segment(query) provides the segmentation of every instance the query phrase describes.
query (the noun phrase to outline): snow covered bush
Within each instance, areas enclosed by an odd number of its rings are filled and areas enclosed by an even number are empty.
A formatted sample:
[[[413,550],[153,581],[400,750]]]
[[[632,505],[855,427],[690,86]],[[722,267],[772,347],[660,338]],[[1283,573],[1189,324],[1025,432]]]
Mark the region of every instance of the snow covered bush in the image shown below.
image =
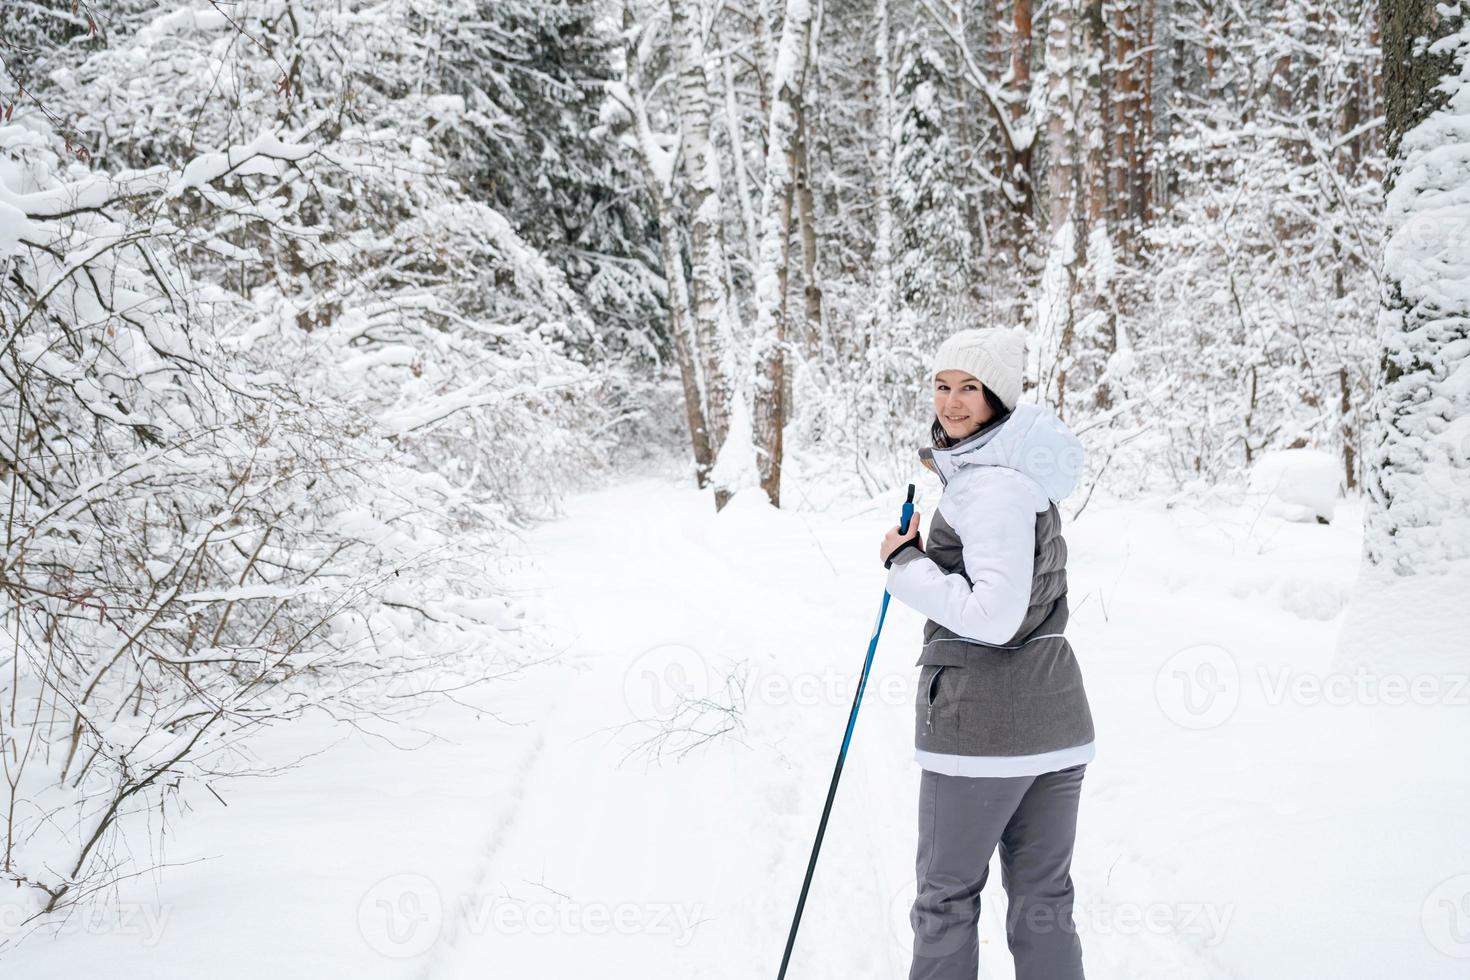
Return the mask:
[[[473,675],[513,650],[497,633],[507,605],[453,586],[488,574],[474,554],[456,545],[461,527],[484,524],[474,496],[392,444],[401,433],[342,398],[324,399],[313,378],[369,379],[339,348],[258,311],[175,261],[189,233],[156,212],[174,194],[277,176],[283,164],[316,155],[314,146],[267,137],[183,167],[60,176],[43,131],[13,125],[0,128],[0,210],[5,230],[0,318],[7,330],[5,429],[9,434],[8,486],[4,695],[8,705],[24,705],[35,737],[24,738],[12,713],[3,747],[16,778],[8,799],[4,877],[32,888],[38,914],[85,899],[117,873],[126,817],[245,764],[238,740],[261,727],[320,708],[350,719],[362,711],[390,711],[380,695],[414,673]]]
[[[1291,521],[1331,523],[1342,482],[1342,476],[1338,462],[1331,454],[1319,450],[1292,449],[1274,451],[1263,454],[1251,469],[1247,490],[1247,502],[1258,507],[1265,513]]]

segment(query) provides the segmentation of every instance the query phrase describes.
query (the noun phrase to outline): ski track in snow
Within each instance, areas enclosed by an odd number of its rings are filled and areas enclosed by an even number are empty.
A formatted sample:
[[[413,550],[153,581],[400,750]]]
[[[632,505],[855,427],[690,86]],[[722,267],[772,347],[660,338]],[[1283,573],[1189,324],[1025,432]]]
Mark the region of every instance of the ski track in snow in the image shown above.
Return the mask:
[[[506,794],[507,801],[480,847],[478,861],[465,893],[476,898],[486,896],[486,883],[503,844],[520,814],[527,788],[546,747],[544,726],[538,733],[516,770],[515,781]],[[446,908],[445,917],[447,924],[441,937],[424,955],[425,961],[416,974],[417,980],[431,980],[444,956],[459,944],[463,932],[468,928],[479,927],[475,906],[457,902]]]

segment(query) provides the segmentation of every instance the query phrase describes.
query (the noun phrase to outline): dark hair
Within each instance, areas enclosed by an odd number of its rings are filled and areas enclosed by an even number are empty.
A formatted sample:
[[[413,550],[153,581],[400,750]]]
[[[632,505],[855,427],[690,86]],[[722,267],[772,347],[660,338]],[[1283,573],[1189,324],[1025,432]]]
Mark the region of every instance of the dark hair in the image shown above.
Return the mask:
[[[992,416],[990,420],[983,424],[981,428],[986,428],[999,424],[1009,415],[1012,410],[1006,407],[1003,401],[987,386],[981,383],[982,389],[986,402],[992,410]],[[951,439],[936,415],[931,424],[931,436],[935,448],[949,448],[956,440]]]

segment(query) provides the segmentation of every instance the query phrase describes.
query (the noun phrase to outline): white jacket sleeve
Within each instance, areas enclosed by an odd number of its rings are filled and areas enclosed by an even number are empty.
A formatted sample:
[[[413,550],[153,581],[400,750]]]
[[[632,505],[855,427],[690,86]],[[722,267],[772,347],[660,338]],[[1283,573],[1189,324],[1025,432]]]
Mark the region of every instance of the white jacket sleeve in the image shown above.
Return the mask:
[[[1048,504],[1038,501],[1045,493],[1030,477],[1004,467],[986,466],[950,481],[938,509],[960,538],[966,575],[945,573],[935,561],[910,549],[896,558],[888,573],[887,588],[891,595],[960,636],[992,644],[1006,644],[1019,629],[1029,607],[1034,561],[1036,515]]]

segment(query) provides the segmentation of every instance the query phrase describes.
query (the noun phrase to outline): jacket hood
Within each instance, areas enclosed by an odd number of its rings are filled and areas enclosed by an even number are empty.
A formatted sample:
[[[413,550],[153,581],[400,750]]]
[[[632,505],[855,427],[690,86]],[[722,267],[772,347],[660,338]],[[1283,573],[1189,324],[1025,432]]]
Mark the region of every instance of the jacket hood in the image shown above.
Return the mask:
[[[1080,440],[1048,407],[1022,402],[994,426],[987,425],[949,448],[924,447],[918,450],[921,460],[929,460],[945,485],[957,472],[972,466],[995,465],[1015,469],[1038,483],[1052,501],[1061,501],[1073,491],[1080,480],[1084,453]]]

